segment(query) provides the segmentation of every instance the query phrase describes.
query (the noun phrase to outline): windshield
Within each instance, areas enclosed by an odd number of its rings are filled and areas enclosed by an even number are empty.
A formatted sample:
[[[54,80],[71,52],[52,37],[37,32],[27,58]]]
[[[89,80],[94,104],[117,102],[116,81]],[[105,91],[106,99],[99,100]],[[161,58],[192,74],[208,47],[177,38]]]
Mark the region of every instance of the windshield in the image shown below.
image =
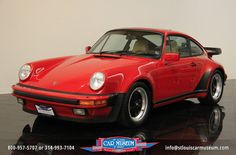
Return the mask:
[[[95,45],[91,48],[90,52],[95,54],[98,53],[121,54],[130,55],[134,55],[148,57],[160,58],[163,41],[163,37],[162,34],[151,32],[142,31],[124,30],[116,30],[107,33],[101,37]]]

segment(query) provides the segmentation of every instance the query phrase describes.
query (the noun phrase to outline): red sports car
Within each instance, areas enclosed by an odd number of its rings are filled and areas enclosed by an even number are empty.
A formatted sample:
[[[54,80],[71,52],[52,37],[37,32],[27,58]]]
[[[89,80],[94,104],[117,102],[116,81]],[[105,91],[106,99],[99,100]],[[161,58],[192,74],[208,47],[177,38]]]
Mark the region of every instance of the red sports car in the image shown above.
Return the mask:
[[[23,110],[35,114],[50,116],[63,119],[89,123],[104,122],[112,122],[117,121],[126,126],[137,126],[142,124],[147,119],[151,109],[188,98],[198,98],[201,103],[206,104],[215,104],[219,102],[221,98],[225,81],[227,77],[223,68],[221,65],[212,60],[212,55],[220,54],[222,49],[216,48],[209,48],[204,47],[193,38],[185,34],[169,30],[152,29],[142,28],[131,28],[127,29],[117,29],[109,31],[102,36],[92,47],[86,47],[86,54],[80,55],[55,58],[28,63],[21,67],[19,73],[19,83],[13,86],[13,95],[16,96],[19,103],[23,104]]]

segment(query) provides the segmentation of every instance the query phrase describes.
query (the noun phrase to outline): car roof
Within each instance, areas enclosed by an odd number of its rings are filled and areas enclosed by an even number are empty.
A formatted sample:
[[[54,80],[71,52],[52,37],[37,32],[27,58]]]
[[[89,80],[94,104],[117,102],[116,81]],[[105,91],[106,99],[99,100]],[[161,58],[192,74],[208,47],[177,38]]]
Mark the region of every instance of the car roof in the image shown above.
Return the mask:
[[[131,28],[122,28],[110,30],[109,33],[110,31],[123,30],[131,30],[144,31],[155,32],[164,34],[168,35],[169,34],[174,34],[183,35],[191,38],[193,38],[188,35],[181,32],[176,31],[169,29],[164,29],[150,28],[133,27]]]

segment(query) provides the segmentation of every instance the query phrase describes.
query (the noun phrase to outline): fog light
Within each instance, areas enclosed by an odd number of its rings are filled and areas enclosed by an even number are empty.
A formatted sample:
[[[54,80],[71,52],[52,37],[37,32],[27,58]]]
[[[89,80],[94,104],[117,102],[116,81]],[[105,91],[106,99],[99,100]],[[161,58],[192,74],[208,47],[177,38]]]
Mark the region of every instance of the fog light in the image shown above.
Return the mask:
[[[85,109],[73,109],[74,114],[77,115],[87,115],[85,113]]]
[[[20,98],[17,98],[17,102],[20,104],[24,104],[24,100]]]

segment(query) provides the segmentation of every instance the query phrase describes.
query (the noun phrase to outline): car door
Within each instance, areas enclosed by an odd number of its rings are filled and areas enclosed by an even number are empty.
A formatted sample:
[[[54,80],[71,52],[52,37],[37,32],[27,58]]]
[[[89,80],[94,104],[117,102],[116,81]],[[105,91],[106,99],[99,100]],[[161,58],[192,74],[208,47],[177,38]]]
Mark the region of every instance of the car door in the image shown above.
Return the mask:
[[[159,83],[158,86],[158,90],[160,90],[158,96],[158,100],[163,100],[181,95],[185,94],[186,93],[191,92],[194,86],[194,81],[196,73],[196,64],[191,56],[189,45],[189,42],[187,38],[183,36],[173,35],[171,35],[167,37],[166,44],[166,48],[165,53],[177,53],[181,56],[180,57],[179,61],[169,62],[165,62],[163,66],[159,68],[159,72],[158,79]]]
[[[199,65],[196,58],[192,55],[190,45],[190,41],[187,37],[183,36],[169,36],[168,39],[176,41],[177,45],[176,46],[178,54],[179,52],[180,58],[180,59],[177,63],[176,68],[177,66],[177,71],[178,83],[176,91],[176,95],[180,95],[191,92],[193,91],[195,86],[197,74],[198,73],[197,70],[199,66]]]

